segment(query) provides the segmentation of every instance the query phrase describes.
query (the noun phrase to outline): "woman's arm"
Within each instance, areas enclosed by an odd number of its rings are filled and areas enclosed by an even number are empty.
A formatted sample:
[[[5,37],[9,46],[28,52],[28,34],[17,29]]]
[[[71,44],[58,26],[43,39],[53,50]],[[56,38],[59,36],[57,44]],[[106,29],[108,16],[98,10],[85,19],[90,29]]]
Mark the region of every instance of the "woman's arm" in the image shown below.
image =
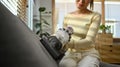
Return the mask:
[[[92,22],[90,26],[86,36],[85,39],[78,40],[74,40],[74,41],[75,48],[79,48],[77,49],[81,48],[85,48],[90,47],[90,46],[94,41],[95,38],[98,31],[101,20],[101,15],[100,14],[96,14],[93,18],[91,22]]]

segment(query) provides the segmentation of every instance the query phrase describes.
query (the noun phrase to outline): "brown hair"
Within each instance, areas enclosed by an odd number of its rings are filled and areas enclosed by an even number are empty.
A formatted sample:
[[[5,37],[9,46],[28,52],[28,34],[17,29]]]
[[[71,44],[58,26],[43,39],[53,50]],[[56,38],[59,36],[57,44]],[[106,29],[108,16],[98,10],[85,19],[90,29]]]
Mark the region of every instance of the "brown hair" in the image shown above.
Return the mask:
[[[91,0],[90,3],[90,9],[93,10],[94,6],[94,2],[93,4],[94,0]]]

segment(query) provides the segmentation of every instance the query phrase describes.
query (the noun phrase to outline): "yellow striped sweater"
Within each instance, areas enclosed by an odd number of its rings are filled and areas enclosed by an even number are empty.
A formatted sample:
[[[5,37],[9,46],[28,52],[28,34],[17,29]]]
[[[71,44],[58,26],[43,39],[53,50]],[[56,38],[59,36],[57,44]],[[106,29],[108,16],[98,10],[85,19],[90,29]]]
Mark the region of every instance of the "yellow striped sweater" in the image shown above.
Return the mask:
[[[71,26],[73,28],[74,32],[69,43],[65,46],[65,49],[69,49],[68,48],[70,49],[66,52],[70,51],[69,52],[77,53],[76,52],[83,54],[82,55],[82,56],[89,55],[91,55],[99,58],[99,54],[97,50],[95,48],[95,43],[94,45],[96,35],[98,31],[99,26],[101,21],[101,16],[100,14],[96,12],[91,12],[93,13],[83,15],[82,17],[82,15],[68,14],[65,16],[64,21],[64,27]]]

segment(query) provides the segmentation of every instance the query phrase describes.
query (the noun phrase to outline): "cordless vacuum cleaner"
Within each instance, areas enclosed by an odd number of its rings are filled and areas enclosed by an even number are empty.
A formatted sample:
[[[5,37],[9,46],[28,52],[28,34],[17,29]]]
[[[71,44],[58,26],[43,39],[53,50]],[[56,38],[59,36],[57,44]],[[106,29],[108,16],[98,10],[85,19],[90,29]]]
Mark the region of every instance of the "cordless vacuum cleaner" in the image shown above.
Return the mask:
[[[57,61],[61,60],[61,59],[64,55],[66,51],[66,50],[61,49],[70,41],[70,40],[72,33],[73,35],[73,31],[72,27],[69,27],[65,28],[59,28],[56,32],[56,33],[50,36],[46,36],[42,37],[40,41],[41,41],[41,42],[50,54],[53,58],[53,59]]]

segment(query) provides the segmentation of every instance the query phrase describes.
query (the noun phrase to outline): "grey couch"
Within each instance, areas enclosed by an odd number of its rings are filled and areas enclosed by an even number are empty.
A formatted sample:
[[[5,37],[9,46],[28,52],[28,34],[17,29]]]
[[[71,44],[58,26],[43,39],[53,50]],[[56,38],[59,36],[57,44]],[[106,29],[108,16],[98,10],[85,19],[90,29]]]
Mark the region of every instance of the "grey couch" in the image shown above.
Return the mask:
[[[47,51],[43,46],[39,40],[39,37],[28,28],[24,22],[23,22],[15,16],[4,6],[0,3],[0,67],[58,67],[58,65],[52,58]],[[120,66],[110,64],[101,62],[100,65],[100,67],[120,67]]]

